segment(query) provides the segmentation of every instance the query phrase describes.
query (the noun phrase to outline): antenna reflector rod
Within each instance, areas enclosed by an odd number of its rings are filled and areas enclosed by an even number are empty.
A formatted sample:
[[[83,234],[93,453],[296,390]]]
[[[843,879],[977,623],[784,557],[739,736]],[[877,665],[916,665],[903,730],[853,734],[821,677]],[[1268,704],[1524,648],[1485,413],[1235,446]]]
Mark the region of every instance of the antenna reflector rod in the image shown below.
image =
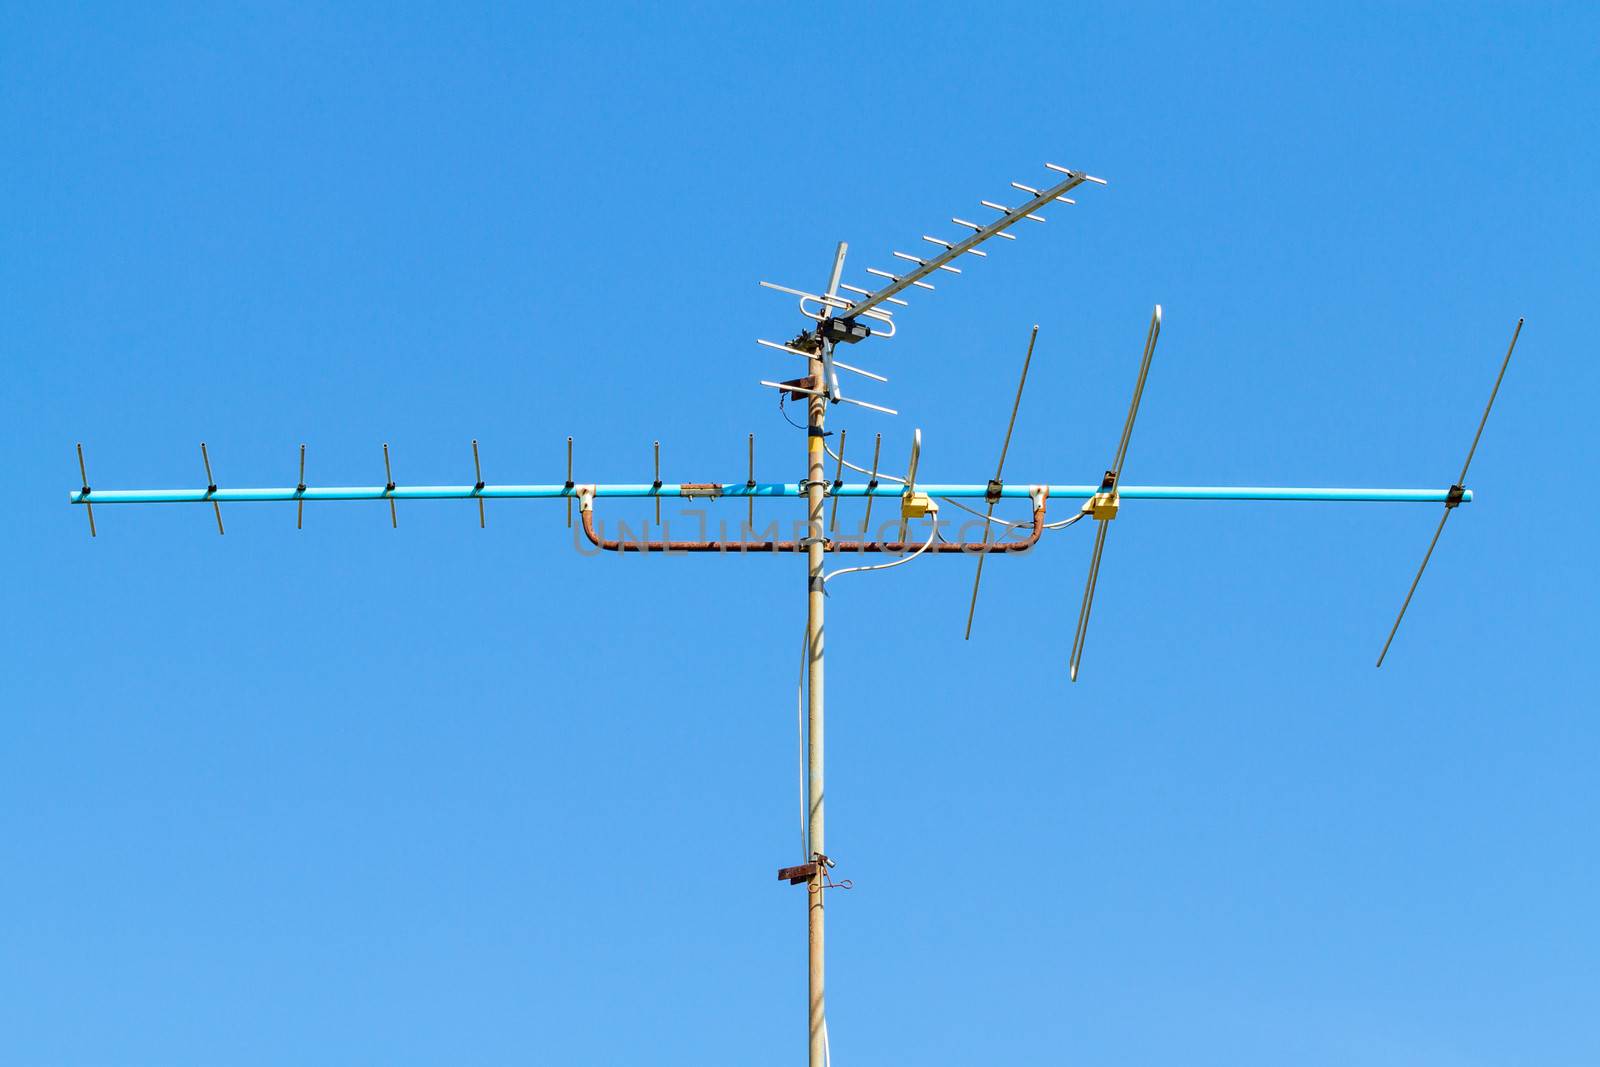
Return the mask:
[[[871,512],[874,496],[873,492],[879,484],[878,473],[882,435],[880,433],[875,435],[875,441],[872,465],[867,486],[867,501],[862,530],[862,536],[864,540],[871,539],[869,534]]]
[[[837,517],[839,502],[838,489],[843,486],[842,472],[844,468],[844,459],[847,429],[840,429],[839,448],[837,457],[836,474],[830,492],[833,497],[829,525],[830,532],[837,532]]]
[[[956,224],[966,227],[975,231],[982,231],[985,227],[970,221],[955,217],[952,217],[951,221]],[[1009,240],[1016,240],[1015,235],[1002,231],[998,231],[992,235]]]
[[[217,492],[217,488],[210,463],[206,443],[201,441],[200,446],[207,479],[207,489],[206,494],[209,498]],[[220,513],[220,506],[214,498],[212,501],[219,534],[223,535],[224,531],[222,519]]]
[[[753,530],[754,489],[756,485],[754,474],[754,433],[749,433],[748,438],[748,478],[746,483],[748,516],[747,525]]]
[[[80,468],[82,498],[85,504],[92,537],[96,537],[97,533],[93,513],[93,506],[89,499],[91,491],[86,471],[86,465],[82,445],[80,441],[77,445],[77,455]]]
[[[303,516],[304,494],[307,487],[305,481],[305,466],[306,444],[302,443],[299,450],[299,475],[296,487],[297,503],[297,530],[303,530]]]
[[[984,545],[988,543],[992,526],[991,520],[1003,485],[1002,477],[1004,465],[1009,448],[1009,442],[1013,432],[1037,337],[1038,325],[1032,327],[1018,388],[1010,415],[994,477],[990,484],[990,492],[986,494],[987,506],[982,538]],[[970,639],[985,557],[989,554],[984,551],[979,553],[964,640]]]
[[[1525,319],[1519,318],[1505,356],[1456,483],[1452,486],[1445,502],[1445,510],[1378,658],[1375,667],[1381,667],[1444,528],[1450,514],[1464,498],[1466,476],[1518,339]]]
[[[474,493],[480,495],[485,487],[481,472],[481,466],[477,439],[471,440],[475,469],[475,478]],[[485,508],[483,498],[479,495],[477,500],[480,517],[480,528],[486,528]]]
[[[760,345],[793,354],[801,356],[808,359],[814,358],[814,354],[800,349],[795,348],[789,345],[758,338],[756,342]]]
[[[1049,169],[1072,177],[1079,178],[1084,181],[1092,182],[1104,186],[1108,184],[1106,180],[1051,163],[1047,162],[1043,164]]]
[[[1100,489],[1084,506],[1097,521],[1098,527],[1072,650],[1069,661],[1069,679],[1075,683],[1081,664],[1081,657],[1109,523],[1116,517],[1119,505],[1118,488],[1123,465],[1162,323],[1162,309],[1158,303],[1154,309],[1129,410],[1111,469],[1105,472]]]
[[[572,525],[572,500],[571,493],[574,487],[573,474],[573,438],[569,435],[566,440],[566,480],[564,487],[566,494],[567,527],[570,529]]]
[[[851,372],[881,383],[886,383],[890,380],[886,377],[849,364],[834,360],[832,365],[837,369]],[[842,397],[839,399],[846,399]]]
[[[921,440],[920,429],[915,427],[907,475],[902,493],[902,508],[897,540],[902,544],[905,542],[908,522],[906,503],[915,497],[916,476],[920,458],[920,450]]]
[[[913,255],[898,251],[891,253],[897,257],[916,264],[919,266],[928,266],[927,261]],[[938,269],[944,270],[956,274],[960,274],[961,270],[946,264],[938,264]],[[913,284],[921,284],[914,281]],[[946,247],[955,247],[952,245]]]
[[[901,280],[900,276],[875,268],[866,268],[868,273],[885,278],[893,282],[898,282]],[[932,291],[934,286],[919,280],[911,282],[911,284],[924,289]]]
[[[839,396],[837,400],[850,404],[889,415],[899,415],[898,410],[843,396]]]
[[[660,474],[660,445],[658,440],[653,443],[654,461],[654,480],[652,484],[652,493],[654,497],[655,511],[655,523],[660,526],[660,491],[663,485]]]
[[[871,291],[847,284],[841,283],[840,288],[863,296],[868,296],[872,295]],[[908,301],[894,297],[886,297],[886,302],[895,304],[904,307],[909,307]]]
[[[1096,539],[1093,549],[1089,571],[1069,662],[1069,680],[1075,682],[1079,672],[1083,648],[1107,531],[1109,527],[1107,521],[1100,521],[1097,525]]]
[[[386,479],[385,494],[392,494],[396,487],[392,474],[388,444],[384,442],[383,449],[386,473]],[[397,529],[397,515],[395,501],[393,497],[389,495],[388,500],[390,504],[392,528]]]

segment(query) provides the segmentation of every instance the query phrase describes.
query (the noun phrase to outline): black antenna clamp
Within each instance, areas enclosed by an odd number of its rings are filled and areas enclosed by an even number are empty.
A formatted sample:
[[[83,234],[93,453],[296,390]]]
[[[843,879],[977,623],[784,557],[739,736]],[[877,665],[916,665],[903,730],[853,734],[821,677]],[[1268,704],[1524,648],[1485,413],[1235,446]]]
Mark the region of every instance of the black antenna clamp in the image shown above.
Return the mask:
[[[1464,486],[1460,484],[1455,484],[1450,487],[1445,500],[1445,505],[1447,509],[1453,509],[1460,505],[1464,500],[1466,491]]]
[[[985,493],[985,498],[986,502],[992,505],[998,503],[1001,498],[1001,494],[1005,484],[1000,479],[992,479],[987,482]]]

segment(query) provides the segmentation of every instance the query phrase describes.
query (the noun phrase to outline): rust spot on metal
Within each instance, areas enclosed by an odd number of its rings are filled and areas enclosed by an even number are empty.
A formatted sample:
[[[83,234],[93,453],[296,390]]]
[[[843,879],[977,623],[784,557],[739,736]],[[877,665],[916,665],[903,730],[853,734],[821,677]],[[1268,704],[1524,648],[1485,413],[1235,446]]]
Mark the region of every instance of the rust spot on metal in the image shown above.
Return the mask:
[[[796,387],[788,391],[787,395],[789,399],[798,401],[810,398],[810,394],[822,390],[817,375],[810,375],[803,377],[784,381],[780,384],[785,386]],[[810,393],[798,391],[807,389]]]

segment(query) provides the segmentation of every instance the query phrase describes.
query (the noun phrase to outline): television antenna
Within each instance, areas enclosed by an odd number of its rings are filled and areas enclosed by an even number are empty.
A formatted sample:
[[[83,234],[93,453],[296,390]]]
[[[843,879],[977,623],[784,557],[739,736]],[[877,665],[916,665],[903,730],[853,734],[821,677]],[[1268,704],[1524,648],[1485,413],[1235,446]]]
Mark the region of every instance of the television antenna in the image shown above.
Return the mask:
[[[805,887],[808,922],[808,1050],[810,1067],[826,1064],[825,905],[828,890],[849,886],[830,877],[836,861],[826,851],[824,795],[824,620],[828,582],[846,574],[904,565],[926,555],[973,555],[977,564],[965,634],[970,638],[984,562],[990,554],[1024,555],[1046,534],[1092,517],[1096,533],[1068,667],[1069,678],[1077,679],[1107,533],[1125,499],[1443,503],[1444,513],[1378,660],[1381,665],[1451,512],[1473,499],[1466,475],[1523,324],[1518,323],[1458,480],[1447,489],[1130,485],[1122,482],[1123,466],[1161,328],[1162,308],[1155,306],[1126,420],[1110,466],[1096,484],[1007,484],[1002,476],[1039,330],[1033,327],[993,479],[983,484],[927,483],[920,480],[921,429],[913,432],[906,478],[880,474],[882,435],[877,433],[870,469],[845,460],[845,432],[841,429],[837,453],[827,447],[826,413],[840,403],[892,417],[894,409],[846,394],[839,373],[884,385],[888,376],[835,358],[838,346],[894,337],[912,290],[930,291],[934,275],[962,273],[956,263],[987,259],[990,239],[1017,240],[1012,228],[1023,222],[1042,223],[1044,206],[1074,203],[1065,193],[1102,179],[1050,163],[1045,166],[1059,178],[1044,188],[1011,182],[1027,199],[1013,206],[982,199],[981,207],[999,213],[984,223],[951,217],[963,235],[950,239],[924,234],[922,241],[939,249],[927,258],[896,250],[903,273],[867,267],[876,289],[843,281],[847,244],[837,245],[826,286],[819,292],[762,281],[762,287],[795,297],[806,324],[790,341],[759,340],[762,347],[804,360],[804,376],[759,383],[807,405],[805,478],[788,482],[756,481],[754,433],[748,437],[748,476],[744,482],[666,483],[661,476],[660,442],[653,444],[653,481],[626,485],[575,482],[572,437],[567,437],[565,482],[526,484],[486,484],[477,441],[472,440],[473,483],[402,486],[395,481],[388,444],[383,444],[385,482],[380,486],[311,486],[306,483],[306,445],[299,445],[298,481],[292,487],[240,488],[218,485],[206,443],[201,444],[205,489],[92,489],[82,443],[76,448],[81,482],[69,499],[86,510],[91,537],[97,537],[95,506],[156,503],[210,503],[220,536],[224,533],[221,503],[293,502],[302,529],[306,502],[387,501],[392,528],[398,529],[398,500],[476,500],[481,529],[486,526],[487,500],[558,499],[566,502],[568,527],[577,501],[583,536],[606,551],[803,554],[806,562],[806,633],[802,666],[804,773],[802,817],[803,862],[780,869],[779,878]],[[738,536],[696,541],[673,539],[659,511],[662,499],[744,499],[748,518]],[[606,538],[595,517],[596,500],[652,498],[659,534]],[[770,537],[755,533],[754,504],[757,499],[804,501],[802,535],[784,539],[775,523]],[[940,501],[970,512],[981,524],[981,537],[945,539],[939,514]],[[860,500],[866,505],[859,537],[836,538],[839,502]],[[896,529],[895,539],[871,536],[872,505],[879,499],[899,506],[881,533]],[[996,519],[996,507],[1008,499],[1031,502],[1031,522]],[[855,555],[892,555],[891,562],[824,570],[826,560]],[[1067,518],[1046,523],[1046,505],[1052,499],[1082,502]],[[845,470],[867,476],[865,481],[845,482]],[[829,458],[836,462],[831,482],[825,468]],[[982,500],[984,511],[963,502]]]

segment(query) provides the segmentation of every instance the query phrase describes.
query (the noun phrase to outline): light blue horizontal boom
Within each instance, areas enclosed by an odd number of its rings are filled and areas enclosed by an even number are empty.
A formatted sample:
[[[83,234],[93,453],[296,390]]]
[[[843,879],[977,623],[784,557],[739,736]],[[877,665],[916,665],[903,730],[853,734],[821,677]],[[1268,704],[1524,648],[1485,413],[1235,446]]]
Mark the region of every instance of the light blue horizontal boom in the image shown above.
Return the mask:
[[[529,499],[578,497],[579,489],[558,485],[487,485],[480,491],[470,484],[446,486],[396,486],[392,491],[383,486],[249,488],[93,490],[87,496],[80,490],[71,491],[71,503],[115,504],[375,500],[492,499]],[[1122,486],[1118,490],[1123,499],[1444,503],[1448,499],[1449,489],[1317,488],[1307,487],[1197,486]],[[593,486],[596,497],[757,497],[761,498],[804,497],[803,485],[792,483],[729,483],[718,486],[670,484],[601,484]],[[886,482],[873,487],[859,483],[830,487],[830,495],[845,497],[898,497],[904,487]],[[985,498],[988,486],[981,484],[918,484],[917,489],[934,497]],[[1098,491],[1099,485],[1049,485],[1049,494],[1055,498],[1084,499]],[[1003,498],[1027,498],[1031,488],[1024,483],[1005,484],[1000,493]],[[1460,498],[1466,503],[1474,498],[1470,489]]]

